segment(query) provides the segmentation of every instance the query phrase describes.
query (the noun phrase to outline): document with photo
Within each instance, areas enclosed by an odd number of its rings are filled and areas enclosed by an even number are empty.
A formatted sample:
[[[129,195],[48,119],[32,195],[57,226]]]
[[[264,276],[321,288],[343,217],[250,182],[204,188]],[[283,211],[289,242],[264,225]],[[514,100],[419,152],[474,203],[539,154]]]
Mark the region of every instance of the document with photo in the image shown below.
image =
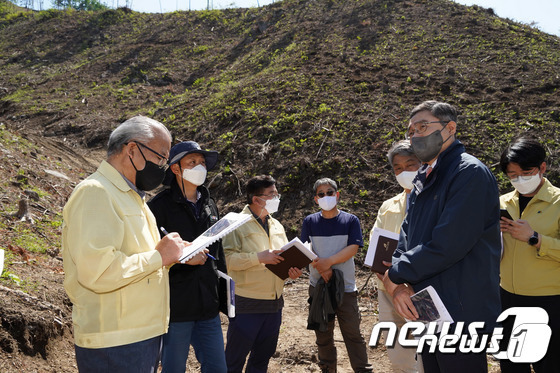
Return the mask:
[[[438,325],[437,332],[440,332],[443,322],[454,322],[447,309],[441,300],[437,292],[431,285],[410,296],[411,299],[419,315],[418,321],[425,323],[433,322],[437,322]]]
[[[179,260],[179,262],[184,263],[209,246],[226,235],[232,232],[243,224],[247,222],[252,218],[252,214],[245,214],[230,212],[223,217],[194,240],[190,246],[184,247],[183,254]]]

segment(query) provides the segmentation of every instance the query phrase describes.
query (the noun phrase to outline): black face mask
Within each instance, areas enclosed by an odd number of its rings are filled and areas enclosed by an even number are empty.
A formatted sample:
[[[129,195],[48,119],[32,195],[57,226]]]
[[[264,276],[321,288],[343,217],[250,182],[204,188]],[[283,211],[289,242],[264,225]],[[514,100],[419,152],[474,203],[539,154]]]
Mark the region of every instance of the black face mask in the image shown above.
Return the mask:
[[[414,152],[419,159],[423,162],[428,162],[436,158],[440,151],[444,142],[448,140],[452,135],[451,135],[444,141],[441,134],[442,130],[446,127],[449,122],[448,122],[439,130],[435,131],[429,135],[421,137],[412,137],[410,141],[411,141],[411,146]]]
[[[142,153],[141,153],[145,161],[145,166],[142,170],[138,170],[135,166],[133,162],[131,157],[129,156],[131,162],[136,171],[136,175],[135,182],[136,187],[141,190],[146,191],[152,190],[161,184],[165,176],[165,168],[161,168],[156,164],[152,162],[147,160]]]

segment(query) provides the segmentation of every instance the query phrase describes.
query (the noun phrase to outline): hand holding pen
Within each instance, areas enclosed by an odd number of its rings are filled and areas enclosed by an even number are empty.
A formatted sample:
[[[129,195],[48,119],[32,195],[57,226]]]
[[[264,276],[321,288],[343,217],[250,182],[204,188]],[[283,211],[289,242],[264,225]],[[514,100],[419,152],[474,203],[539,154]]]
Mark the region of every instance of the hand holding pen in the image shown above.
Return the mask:
[[[169,266],[175,263],[177,263],[183,254],[183,250],[186,244],[186,242],[181,239],[180,235],[176,233],[172,233],[162,238],[157,244],[155,248],[160,254],[162,259],[162,266]]]
[[[204,249],[204,250],[197,254],[192,258],[186,262],[185,263],[185,264],[194,265],[201,265],[205,263],[206,261],[206,257],[208,257],[212,259],[212,260],[216,260],[216,258],[210,254],[209,253],[208,249]],[[165,236],[169,234],[165,228],[164,227],[160,227],[160,229]]]

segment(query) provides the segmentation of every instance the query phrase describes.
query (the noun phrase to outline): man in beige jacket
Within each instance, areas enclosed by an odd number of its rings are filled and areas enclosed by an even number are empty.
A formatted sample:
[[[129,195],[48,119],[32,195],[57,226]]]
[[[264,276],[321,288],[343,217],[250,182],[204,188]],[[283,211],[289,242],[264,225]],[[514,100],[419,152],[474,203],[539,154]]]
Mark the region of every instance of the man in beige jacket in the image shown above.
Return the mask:
[[[269,361],[276,349],[282,318],[282,310],[284,302],[282,295],[284,281],[267,268],[264,264],[278,264],[282,259],[279,249],[288,242],[283,226],[270,215],[278,210],[280,199],[274,178],[268,175],[255,176],[248,181],[246,189],[248,205],[243,209],[242,214],[251,214],[253,218],[223,239],[223,247],[229,274],[235,282],[236,317],[230,319],[227,335],[226,360],[228,372],[241,372],[249,353],[246,372],[266,372]],[[294,280],[303,273],[299,268],[291,268],[288,275]]]
[[[176,232],[160,239],[155,219],[145,203],[145,191],[157,187],[161,182],[166,169],[171,140],[170,132],[160,123],[149,118],[137,116],[125,121],[112,132],[108,143],[107,160],[102,162],[97,171],[79,184],[73,192],[63,210],[62,249],[65,274],[64,286],[73,305],[73,322],[77,365],[80,372],[156,372],[159,362],[160,338],[167,330],[169,315],[169,296],[167,266],[178,260],[186,244]]]
[[[406,214],[408,197],[413,187],[412,182],[416,175],[421,163],[414,153],[409,140],[403,140],[393,144],[387,155],[399,185],[405,190],[397,195],[383,202],[378,212],[374,227],[380,228],[399,233],[401,226]],[[397,343],[392,347],[387,347],[387,351],[394,373],[410,373],[423,372],[422,363],[416,359],[416,349],[402,347]],[[395,309],[392,301],[392,297],[388,295],[382,281],[382,276],[377,275],[381,280],[377,281],[378,289],[378,309],[380,322],[394,322],[400,330],[406,321]],[[370,240],[373,233],[372,229]]]

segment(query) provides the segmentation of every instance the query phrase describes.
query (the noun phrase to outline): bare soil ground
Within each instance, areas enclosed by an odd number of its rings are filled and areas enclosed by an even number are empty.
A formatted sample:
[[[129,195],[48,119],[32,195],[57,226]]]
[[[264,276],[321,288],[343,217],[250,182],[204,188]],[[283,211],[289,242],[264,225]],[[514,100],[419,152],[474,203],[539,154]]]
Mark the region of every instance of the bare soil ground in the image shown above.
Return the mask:
[[[31,372],[50,372],[54,373],[77,372],[74,354],[71,314],[71,304],[63,288],[64,275],[59,248],[60,229],[44,224],[56,219],[73,188],[78,181],[93,172],[105,154],[100,150],[87,153],[65,146],[63,142],[29,136],[20,138],[10,137],[18,146],[1,148],[5,155],[0,161],[3,178],[9,185],[0,199],[3,212],[0,239],[0,246],[7,248],[4,276],[0,280],[0,373]],[[307,299],[308,275],[305,271],[301,279],[287,282],[284,293],[285,301],[282,326],[276,354],[270,362],[269,372],[318,372],[314,331],[306,330],[308,310]],[[359,306],[362,319],[361,327],[364,338],[368,343],[373,325],[377,322],[377,290],[373,279],[367,280],[370,271],[357,265],[357,285],[361,292]],[[18,198],[26,198],[30,190],[25,188],[38,183],[52,192],[38,200],[29,199],[29,212],[34,222],[14,220],[7,211],[15,211]],[[384,346],[368,348],[368,356],[376,372],[392,372]],[[337,328],[335,332],[335,341],[338,352],[338,369],[340,373],[352,372],[341,334]],[[30,249],[31,244],[18,244],[20,238],[26,235],[28,231],[33,231],[38,238],[44,238],[49,249],[43,255]],[[191,352],[187,367],[189,372],[199,371],[199,365]],[[23,182],[18,173],[18,165],[26,162],[29,170],[25,173],[29,179]],[[489,359],[490,373],[499,371],[497,362]],[[33,151],[21,150],[27,140],[33,142]],[[227,317],[222,315],[224,337],[227,330]],[[66,177],[54,176],[52,171],[60,172]],[[363,226],[364,233],[371,228]],[[36,155],[30,158],[31,151]]]
[[[71,311],[69,302],[62,287],[63,276],[61,260],[55,258],[38,258],[29,263],[24,262],[12,264],[11,269],[34,281],[39,285],[31,292],[34,299],[0,289],[0,306],[2,310],[2,324],[8,331],[18,329],[17,335],[0,335],[1,356],[0,361],[0,372],[77,372],[73,348],[73,339],[71,329]],[[284,291],[285,303],[283,314],[283,323],[276,353],[270,363],[269,372],[318,372],[314,331],[306,330],[307,320],[307,297],[308,279],[304,277],[287,283]],[[362,321],[361,327],[364,338],[368,343],[373,325],[377,322],[377,305],[374,281],[370,280],[360,296],[359,304]],[[368,355],[375,372],[391,372],[391,366],[387,356],[385,346],[372,348],[368,346]],[[338,372],[343,373],[352,373],[340,330],[335,328],[335,341],[338,353]],[[187,367],[188,372],[199,372],[199,366],[191,350]],[[363,287],[368,276],[367,270],[358,270],[357,276],[358,288]],[[489,358],[489,372],[499,372],[498,362]],[[225,337],[227,329],[227,318],[222,314],[222,324]]]

